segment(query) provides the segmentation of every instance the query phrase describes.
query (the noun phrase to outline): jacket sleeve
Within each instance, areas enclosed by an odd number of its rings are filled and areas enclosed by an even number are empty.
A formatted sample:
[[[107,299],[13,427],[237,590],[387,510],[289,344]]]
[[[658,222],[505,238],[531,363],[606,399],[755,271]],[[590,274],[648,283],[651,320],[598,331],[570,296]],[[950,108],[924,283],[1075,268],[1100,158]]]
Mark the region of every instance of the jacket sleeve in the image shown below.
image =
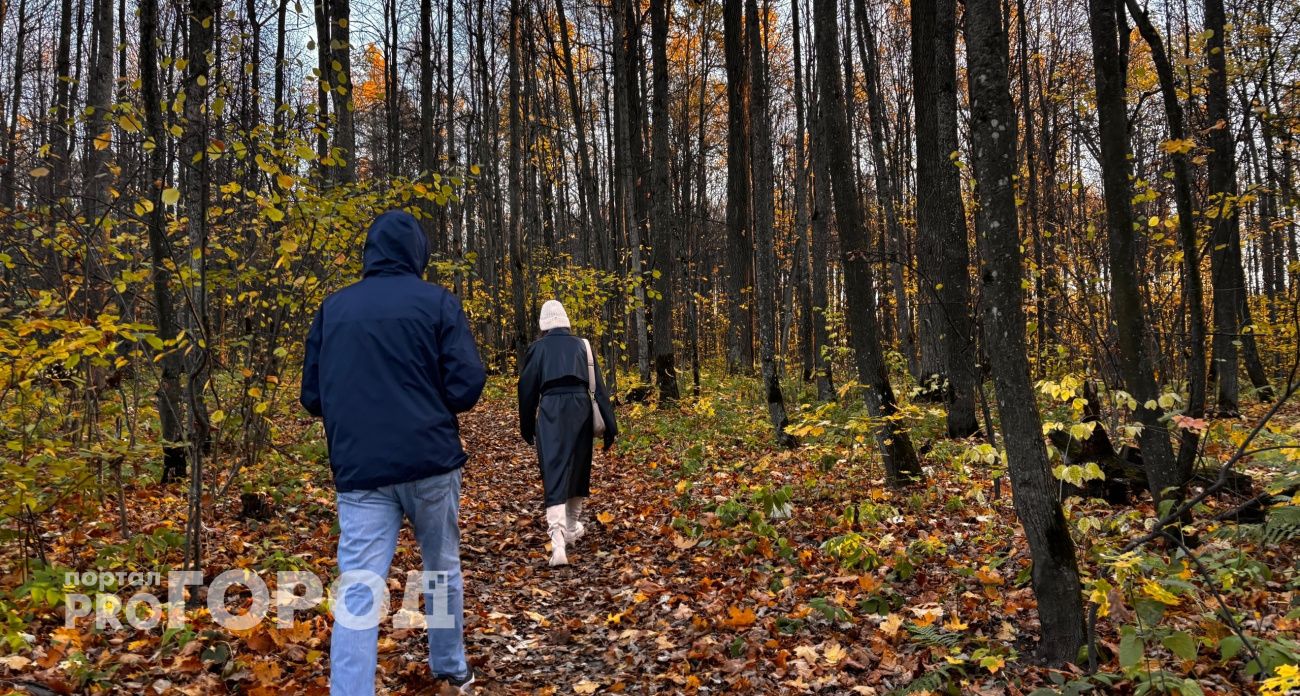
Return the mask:
[[[615,413],[604,380],[597,355],[593,347],[593,361],[596,378],[596,385],[595,394],[597,406],[605,423],[604,447],[609,448],[614,442],[617,435],[617,427]]]
[[[300,403],[312,416],[322,417],[322,410],[319,373],[319,357],[322,339],[322,321],[324,305],[322,305],[315,314],[307,338],[305,346],[300,395]]]
[[[444,300],[439,339],[438,369],[444,402],[453,414],[465,413],[476,404],[485,386],[486,374],[466,317],[459,301],[454,295],[447,293]]]
[[[541,377],[540,362],[537,358],[537,344],[533,343],[526,352],[517,390],[519,409],[519,420],[520,434],[524,441],[531,445],[534,439],[536,422],[536,412],[539,404],[541,392]]]

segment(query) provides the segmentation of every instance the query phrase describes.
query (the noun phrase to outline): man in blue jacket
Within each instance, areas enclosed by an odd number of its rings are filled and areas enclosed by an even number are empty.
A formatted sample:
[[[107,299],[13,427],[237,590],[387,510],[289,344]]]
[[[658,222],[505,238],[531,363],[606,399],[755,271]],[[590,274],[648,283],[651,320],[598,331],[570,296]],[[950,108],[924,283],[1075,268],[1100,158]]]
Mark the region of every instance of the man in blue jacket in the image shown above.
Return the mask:
[[[485,385],[485,372],[460,302],[451,292],[421,279],[429,257],[427,240],[415,217],[398,209],[381,214],[370,227],[365,244],[363,279],[329,296],[317,312],[307,338],[300,401],[310,414],[323,417],[337,496],[339,522],[338,567],[344,607],[335,606],[335,623],[331,643],[331,691],[334,696],[374,695],[379,616],[387,616],[384,587],[404,516],[410,520],[421,549],[424,569],[438,579],[425,598],[432,675],[467,694],[475,677],[465,658],[463,635],[463,584],[460,567],[458,517],[462,467],[466,461],[456,416],[474,407]]]

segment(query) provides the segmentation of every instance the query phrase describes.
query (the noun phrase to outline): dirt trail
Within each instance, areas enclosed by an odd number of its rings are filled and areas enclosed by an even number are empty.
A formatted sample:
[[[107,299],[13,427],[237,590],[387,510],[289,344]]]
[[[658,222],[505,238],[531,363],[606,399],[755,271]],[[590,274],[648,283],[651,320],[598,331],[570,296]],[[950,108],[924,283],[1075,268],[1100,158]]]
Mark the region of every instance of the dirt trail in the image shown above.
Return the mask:
[[[593,495],[584,514],[587,534],[569,550],[570,567],[548,568],[541,483],[533,450],[519,439],[515,412],[499,402],[484,404],[462,419],[463,433],[471,458],[465,469],[462,497],[462,562],[466,586],[466,635],[468,656],[480,675],[480,693],[533,693],[554,686],[556,693],[584,693],[584,688],[623,689],[630,693],[677,689],[674,685],[653,683],[670,667],[677,644],[664,635],[672,622],[690,624],[691,610],[679,608],[680,602],[651,603],[670,596],[667,586],[696,584],[667,531],[672,516],[666,501],[646,498],[647,482],[636,472],[625,470],[618,456],[597,453],[593,469]],[[390,633],[392,650],[380,657],[391,693],[406,693],[428,687],[425,644],[419,632]],[[418,568],[418,549],[405,529],[393,568]]]

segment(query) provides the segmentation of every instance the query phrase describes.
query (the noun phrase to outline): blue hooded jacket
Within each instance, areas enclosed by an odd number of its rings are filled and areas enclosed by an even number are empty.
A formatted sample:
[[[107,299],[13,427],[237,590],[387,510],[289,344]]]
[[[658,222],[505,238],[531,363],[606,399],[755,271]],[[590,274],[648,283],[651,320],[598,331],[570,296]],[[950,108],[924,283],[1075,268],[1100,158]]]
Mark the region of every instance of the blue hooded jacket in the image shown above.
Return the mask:
[[[364,279],[328,296],[315,315],[306,344],[300,402],[312,415],[323,416],[336,488],[340,491],[363,490],[421,479],[461,468],[467,459],[460,440],[457,415],[474,407],[485,385],[485,372],[460,302],[450,291],[421,279],[429,257],[427,238],[414,216],[396,209],[378,216],[369,229],[364,249]]]

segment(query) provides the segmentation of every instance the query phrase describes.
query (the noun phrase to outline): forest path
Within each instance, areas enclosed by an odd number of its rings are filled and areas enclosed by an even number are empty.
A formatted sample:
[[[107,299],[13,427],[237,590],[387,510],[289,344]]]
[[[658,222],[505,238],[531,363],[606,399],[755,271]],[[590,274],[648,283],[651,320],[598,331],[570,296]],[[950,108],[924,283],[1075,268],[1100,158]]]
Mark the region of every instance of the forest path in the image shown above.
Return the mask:
[[[479,693],[588,693],[626,689],[628,693],[681,690],[673,683],[654,684],[655,677],[686,657],[672,635],[690,627],[694,611],[680,599],[693,594],[701,579],[691,572],[695,564],[673,545],[670,483],[648,481],[643,472],[633,471],[615,454],[597,452],[593,466],[593,490],[584,518],[587,534],[568,549],[569,567],[549,568],[540,476],[533,450],[518,437],[517,413],[502,401],[488,401],[462,418],[462,433],[471,457],[464,472],[461,518],[461,551],[465,585],[467,654],[479,675]],[[408,693],[430,686],[422,631],[389,631],[393,642],[381,641],[381,672],[391,693]],[[419,555],[408,529],[404,531],[393,568],[419,568]]]

